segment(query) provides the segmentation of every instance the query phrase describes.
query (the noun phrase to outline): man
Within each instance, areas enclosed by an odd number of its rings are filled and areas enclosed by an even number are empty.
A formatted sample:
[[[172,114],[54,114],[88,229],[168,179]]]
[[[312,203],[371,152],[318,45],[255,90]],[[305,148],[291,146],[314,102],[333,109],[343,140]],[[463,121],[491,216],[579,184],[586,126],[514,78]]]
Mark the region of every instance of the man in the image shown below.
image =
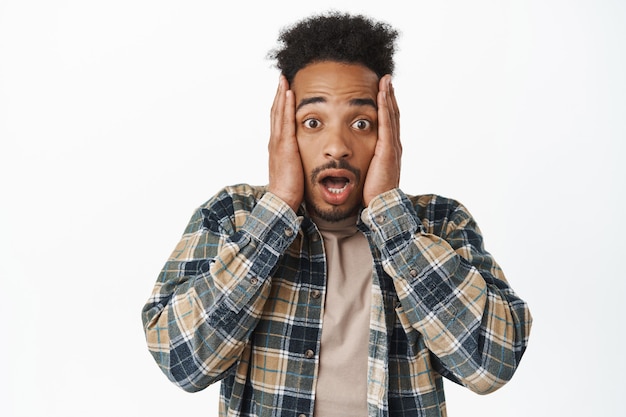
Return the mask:
[[[446,414],[442,376],[481,394],[496,390],[512,377],[526,347],[532,319],[525,303],[515,295],[492,256],[484,250],[480,231],[465,207],[454,201],[436,195],[410,196],[399,189],[401,151],[398,108],[391,79],[396,30],[362,16],[332,13],[308,18],[281,32],[281,47],[272,53],[282,73],[271,112],[271,134],[269,144],[269,184],[264,187],[241,185],[224,188],[195,212],[182,238],[164,268],[142,313],[149,349],[165,374],[183,389],[196,392],[221,379],[220,416],[441,416]]]

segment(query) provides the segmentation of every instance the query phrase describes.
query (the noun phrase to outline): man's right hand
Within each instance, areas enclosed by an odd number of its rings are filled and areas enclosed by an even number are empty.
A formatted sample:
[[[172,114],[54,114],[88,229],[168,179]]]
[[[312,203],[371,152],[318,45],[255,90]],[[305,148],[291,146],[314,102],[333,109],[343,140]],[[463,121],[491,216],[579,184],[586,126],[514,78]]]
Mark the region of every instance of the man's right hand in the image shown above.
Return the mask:
[[[269,185],[268,190],[286,202],[296,212],[304,197],[304,172],[296,137],[295,114],[295,100],[293,92],[289,88],[288,82],[285,77],[281,74],[276,95],[271,110],[271,133],[268,147],[269,153]]]

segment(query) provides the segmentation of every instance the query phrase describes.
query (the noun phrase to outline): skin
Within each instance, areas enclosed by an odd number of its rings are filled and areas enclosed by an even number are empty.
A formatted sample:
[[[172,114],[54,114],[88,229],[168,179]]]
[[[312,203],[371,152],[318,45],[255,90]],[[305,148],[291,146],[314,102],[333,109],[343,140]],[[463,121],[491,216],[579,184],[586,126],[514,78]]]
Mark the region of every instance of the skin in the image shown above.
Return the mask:
[[[362,205],[368,206],[373,198],[399,186],[402,148],[399,135],[399,112],[390,76],[386,75],[379,80],[375,73],[363,65],[324,61],[307,65],[295,75],[291,89],[285,77],[281,76],[271,112],[271,132],[269,144],[269,191],[283,200],[295,211],[304,200],[311,215],[331,221],[337,221],[356,214]]]

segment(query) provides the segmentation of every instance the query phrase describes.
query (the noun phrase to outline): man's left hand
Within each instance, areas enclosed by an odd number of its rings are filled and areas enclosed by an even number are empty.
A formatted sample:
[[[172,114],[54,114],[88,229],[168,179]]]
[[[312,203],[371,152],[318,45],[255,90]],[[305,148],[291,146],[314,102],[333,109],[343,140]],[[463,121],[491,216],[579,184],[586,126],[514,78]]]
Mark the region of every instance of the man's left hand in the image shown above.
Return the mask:
[[[390,75],[384,75],[379,82],[379,90],[377,98],[378,112],[378,138],[374,154],[369,167],[363,190],[363,201],[366,207],[374,197],[392,189],[399,187],[402,149],[399,132],[399,112]]]

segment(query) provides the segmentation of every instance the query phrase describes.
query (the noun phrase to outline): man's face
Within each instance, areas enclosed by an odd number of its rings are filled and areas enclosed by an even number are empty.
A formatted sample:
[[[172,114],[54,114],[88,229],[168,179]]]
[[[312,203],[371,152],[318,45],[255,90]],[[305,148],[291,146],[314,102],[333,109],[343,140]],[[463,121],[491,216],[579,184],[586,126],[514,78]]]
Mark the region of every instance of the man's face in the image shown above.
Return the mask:
[[[312,214],[328,221],[337,221],[356,214],[361,204],[363,187],[370,162],[373,157],[378,135],[377,110],[378,77],[374,72],[361,65],[325,61],[308,65],[296,73],[291,86],[296,102],[296,134],[305,176],[304,198],[308,209]]]

